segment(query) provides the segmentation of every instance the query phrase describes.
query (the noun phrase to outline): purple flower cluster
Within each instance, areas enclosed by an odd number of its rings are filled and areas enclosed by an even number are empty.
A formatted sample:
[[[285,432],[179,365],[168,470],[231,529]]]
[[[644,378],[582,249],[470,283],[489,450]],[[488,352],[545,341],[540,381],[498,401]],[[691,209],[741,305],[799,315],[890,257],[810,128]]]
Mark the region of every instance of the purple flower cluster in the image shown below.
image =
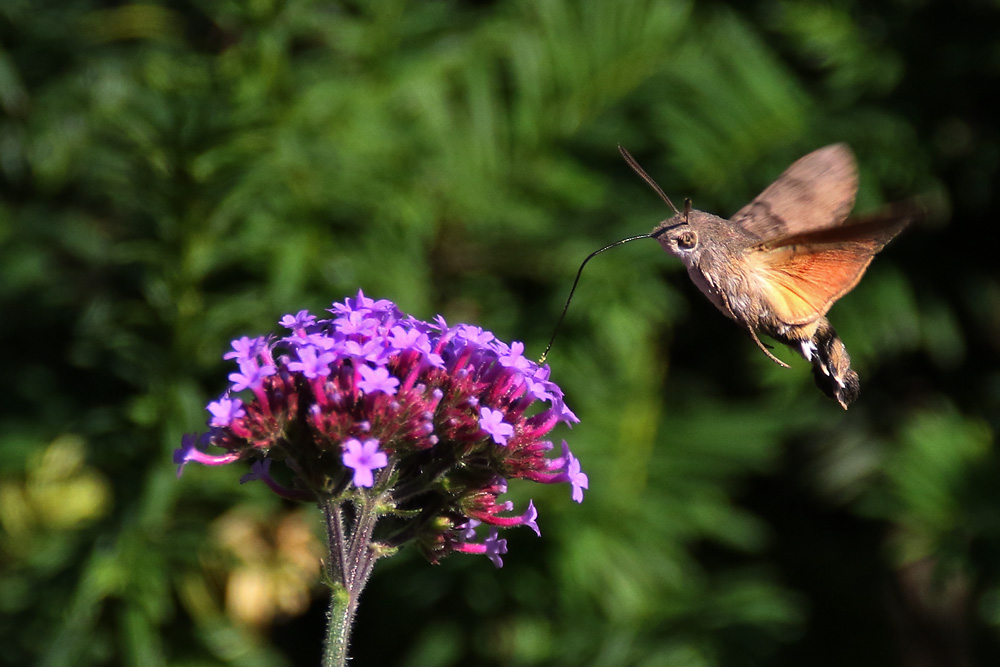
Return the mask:
[[[238,364],[225,395],[208,405],[210,431],[199,437],[187,435],[174,457],[181,469],[189,460],[212,466],[245,459],[255,462],[245,480],[260,480],[285,497],[306,500],[358,498],[361,493],[385,506],[375,539],[389,549],[413,541],[432,562],[451,552],[486,554],[499,567],[506,544],[497,529],[525,525],[539,533],[533,502],[522,514],[511,516],[512,503],[498,501],[511,478],[546,483],[569,482],[573,499],[579,503],[589,480],[563,440],[560,456],[548,457],[553,442],[542,439],[558,424],[579,421],[564,403],[561,389],[549,379],[549,370],[524,357],[522,343],[505,344],[483,329],[468,325],[448,326],[441,316],[429,323],[404,314],[391,301],[366,298],[360,290],[356,298],[332,305],[330,319],[318,319],[304,310],[279,321],[291,333],[281,339],[240,337],[225,356]],[[290,472],[287,485],[270,476],[271,461],[282,461]],[[477,543],[476,527],[484,523],[489,533]],[[207,446],[221,447],[222,454],[206,454]]]

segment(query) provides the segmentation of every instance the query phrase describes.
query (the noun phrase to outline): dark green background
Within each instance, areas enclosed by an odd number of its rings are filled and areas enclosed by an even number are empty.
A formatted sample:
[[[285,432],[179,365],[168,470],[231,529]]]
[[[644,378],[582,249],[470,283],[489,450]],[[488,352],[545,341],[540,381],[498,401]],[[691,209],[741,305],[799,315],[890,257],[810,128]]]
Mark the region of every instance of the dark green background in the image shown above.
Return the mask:
[[[847,141],[862,170],[858,210],[921,193],[940,201],[942,212],[902,235],[877,258],[861,285],[830,311],[862,377],[862,398],[846,413],[815,390],[806,364],[777,349],[793,368],[779,369],[692,287],[680,265],[649,240],[611,251],[590,263],[549,361],[581,424],[564,432],[591,478],[584,504],[571,503],[568,488],[511,487],[519,507],[535,498],[543,537],[512,530],[504,569],[461,555],[432,567],[408,551],[379,565],[362,601],[355,640],[356,665],[955,666],[1000,664],[1000,460],[994,446],[1000,391],[1000,289],[995,260],[1000,154],[995,93],[1000,85],[1000,5],[990,1],[673,2],[536,0],[523,2],[194,0],[131,5],[93,0],[0,2],[0,335],[3,343],[0,465],[0,663],[12,665],[314,665],[318,660],[325,602],[317,586],[310,609],[244,626],[224,611],[225,588],[240,561],[218,540],[220,516],[254,517],[262,531],[295,513],[259,485],[238,486],[242,468],[192,468],[177,482],[169,456],[183,433],[204,428],[204,404],[222,391],[229,368],[220,358],[234,336],[272,331],[281,315],[308,307],[315,313],[361,288],[418,316],[476,323],[541,353],[581,258],[617,238],[646,232],[669,211],[618,157],[617,143],[627,146],[673,198],[728,217],[802,154],[830,142]]]

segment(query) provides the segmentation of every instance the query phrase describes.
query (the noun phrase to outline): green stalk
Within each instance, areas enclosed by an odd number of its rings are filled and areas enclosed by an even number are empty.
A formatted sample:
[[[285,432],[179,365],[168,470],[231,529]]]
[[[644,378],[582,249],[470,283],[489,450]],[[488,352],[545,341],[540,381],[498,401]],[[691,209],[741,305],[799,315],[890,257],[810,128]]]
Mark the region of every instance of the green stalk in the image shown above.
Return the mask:
[[[371,539],[378,516],[376,502],[362,494],[358,498],[347,501],[342,500],[324,499],[319,503],[326,522],[328,545],[326,573],[331,592],[331,599],[328,615],[328,624],[322,662],[323,667],[345,667],[347,663],[350,637],[360,595],[369,578],[377,556],[371,547]],[[351,502],[353,511],[350,517],[345,518],[342,503]]]

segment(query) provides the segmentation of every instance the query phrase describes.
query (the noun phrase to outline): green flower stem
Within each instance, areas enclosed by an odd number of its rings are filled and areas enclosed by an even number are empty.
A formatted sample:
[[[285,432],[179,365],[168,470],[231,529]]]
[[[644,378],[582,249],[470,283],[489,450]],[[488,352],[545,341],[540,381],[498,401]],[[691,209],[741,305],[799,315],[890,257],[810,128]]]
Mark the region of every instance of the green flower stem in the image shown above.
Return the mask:
[[[350,636],[360,595],[370,575],[378,555],[372,550],[371,537],[378,518],[378,503],[362,495],[357,500],[325,499],[319,503],[325,517],[329,550],[326,566],[326,572],[331,591],[331,601],[328,613],[328,624],[322,666],[327,667],[343,667],[347,664]],[[344,502],[350,503],[349,511],[345,512]]]

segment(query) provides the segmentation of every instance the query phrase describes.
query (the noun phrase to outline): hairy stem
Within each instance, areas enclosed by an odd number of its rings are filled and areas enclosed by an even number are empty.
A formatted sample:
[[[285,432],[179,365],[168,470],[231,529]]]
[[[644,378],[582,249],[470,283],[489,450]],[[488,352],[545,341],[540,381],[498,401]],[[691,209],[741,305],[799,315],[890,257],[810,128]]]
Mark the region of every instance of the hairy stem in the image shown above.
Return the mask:
[[[328,542],[328,555],[326,561],[326,573],[331,590],[331,599],[328,615],[328,624],[322,663],[323,667],[343,667],[347,664],[350,636],[361,592],[367,582],[378,555],[371,549],[371,537],[378,518],[377,502],[363,494],[353,501],[353,512],[344,512],[343,500],[325,499],[319,503],[324,515]]]

